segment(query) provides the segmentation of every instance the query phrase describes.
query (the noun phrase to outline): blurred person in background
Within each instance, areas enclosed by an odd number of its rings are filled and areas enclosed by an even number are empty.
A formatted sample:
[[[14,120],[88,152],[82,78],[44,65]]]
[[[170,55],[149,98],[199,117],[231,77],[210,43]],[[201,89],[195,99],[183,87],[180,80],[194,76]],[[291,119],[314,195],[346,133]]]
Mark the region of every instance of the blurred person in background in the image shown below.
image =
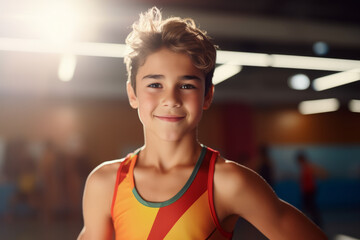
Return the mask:
[[[327,177],[327,172],[321,167],[310,162],[304,150],[299,150],[296,155],[296,160],[300,167],[300,187],[302,199],[302,206],[305,213],[309,215],[309,216],[317,225],[322,226],[322,221],[320,213],[316,202],[316,198],[318,190],[317,183],[316,184],[317,179],[323,179]]]

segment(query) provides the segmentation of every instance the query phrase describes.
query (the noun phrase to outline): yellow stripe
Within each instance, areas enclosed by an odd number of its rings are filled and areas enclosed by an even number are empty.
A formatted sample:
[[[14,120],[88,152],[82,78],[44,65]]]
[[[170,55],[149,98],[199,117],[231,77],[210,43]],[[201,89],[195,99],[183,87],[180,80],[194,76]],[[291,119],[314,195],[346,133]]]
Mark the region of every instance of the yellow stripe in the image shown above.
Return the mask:
[[[127,176],[120,185],[119,184],[117,197],[114,208],[114,226],[116,233],[116,239],[146,239],[150,231],[156,216],[159,209],[157,208],[150,208],[145,206],[138,202],[134,196],[131,191],[131,181]]]
[[[193,203],[193,204],[181,217],[175,224],[169,232],[164,239],[166,240],[187,239],[205,239],[216,227],[212,219],[212,218],[208,201],[208,192],[206,191],[197,201]]]

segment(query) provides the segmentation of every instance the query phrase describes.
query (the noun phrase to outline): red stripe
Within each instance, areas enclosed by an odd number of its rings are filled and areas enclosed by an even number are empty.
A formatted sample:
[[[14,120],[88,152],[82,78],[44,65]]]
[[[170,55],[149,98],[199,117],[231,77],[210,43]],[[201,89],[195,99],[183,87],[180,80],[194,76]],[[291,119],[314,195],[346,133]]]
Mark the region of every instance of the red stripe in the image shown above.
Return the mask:
[[[114,192],[112,201],[111,210],[111,215],[113,218],[113,211],[116,198],[117,194],[118,187],[119,183],[120,174],[123,163],[124,162],[121,162],[117,172],[116,180],[114,188]]]
[[[131,155],[129,154],[124,161],[121,162],[117,172],[116,180],[114,188],[114,192],[111,207],[111,215],[113,218],[113,211],[117,194],[118,186],[123,180],[128,172],[130,164],[128,163],[132,161],[129,161],[130,157],[131,159]],[[121,170],[125,169],[124,170],[124,171]]]
[[[213,184],[215,165],[216,161],[219,154],[217,151],[213,150],[213,154],[210,161],[209,171],[208,182],[208,190],[209,196],[208,196],[212,217],[214,221],[216,226],[219,231],[225,238],[230,239],[232,238],[232,233],[230,233],[224,230],[221,226],[218,219],[215,209],[213,195],[214,197],[213,188]]]
[[[120,173],[119,180],[118,184],[119,184],[124,180],[127,175],[129,171],[131,161],[130,160],[132,157],[129,158],[124,161],[124,163],[122,169]]]
[[[195,178],[190,186],[180,199],[173,203],[167,206],[160,208],[154,222],[151,230],[149,234],[148,240],[154,240],[163,239],[179,219],[187,210],[207,189],[206,183],[208,172],[209,160],[211,155],[211,151],[207,151],[205,155],[201,166]]]

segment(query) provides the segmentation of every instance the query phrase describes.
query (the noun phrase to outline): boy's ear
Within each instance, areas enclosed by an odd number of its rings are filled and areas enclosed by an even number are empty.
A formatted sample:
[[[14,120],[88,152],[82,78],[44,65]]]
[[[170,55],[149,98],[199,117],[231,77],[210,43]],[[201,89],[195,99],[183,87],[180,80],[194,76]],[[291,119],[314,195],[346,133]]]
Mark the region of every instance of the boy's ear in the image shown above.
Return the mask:
[[[130,105],[132,108],[136,109],[138,108],[138,104],[137,97],[133,88],[130,82],[131,81],[127,81],[126,85],[127,93]]]
[[[211,86],[208,91],[208,92],[205,96],[204,102],[203,109],[206,110],[210,107],[211,104],[213,99],[214,93],[215,90],[214,85],[211,85]]]

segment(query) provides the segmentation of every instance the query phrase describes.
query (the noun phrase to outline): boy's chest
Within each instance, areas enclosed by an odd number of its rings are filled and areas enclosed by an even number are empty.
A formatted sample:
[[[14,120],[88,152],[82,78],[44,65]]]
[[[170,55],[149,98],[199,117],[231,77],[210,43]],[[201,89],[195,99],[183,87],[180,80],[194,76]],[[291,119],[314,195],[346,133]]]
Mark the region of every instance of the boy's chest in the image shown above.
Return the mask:
[[[134,178],[135,186],[137,191],[144,200],[152,202],[161,202],[166,201],[170,199],[178,193],[187,183],[194,168],[183,168],[179,169],[166,173],[160,173],[156,171],[149,169],[144,168],[142,169],[134,169]]]

